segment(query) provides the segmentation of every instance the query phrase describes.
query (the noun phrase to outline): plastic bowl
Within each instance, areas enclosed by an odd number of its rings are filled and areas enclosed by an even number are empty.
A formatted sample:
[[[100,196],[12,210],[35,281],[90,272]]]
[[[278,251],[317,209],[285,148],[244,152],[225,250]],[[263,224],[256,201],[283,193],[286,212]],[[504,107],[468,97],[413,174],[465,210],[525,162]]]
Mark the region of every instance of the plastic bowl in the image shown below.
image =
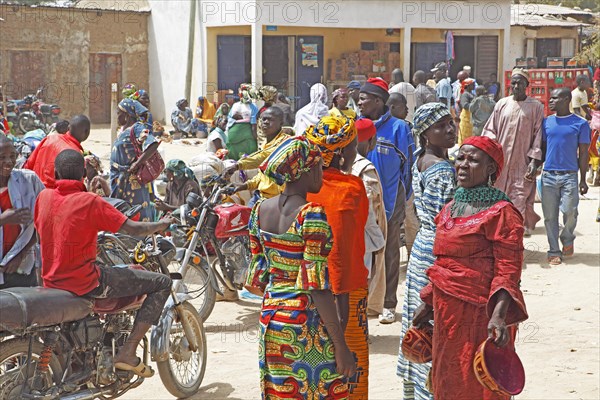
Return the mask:
[[[506,347],[502,348],[494,344],[493,339],[488,339],[479,346],[473,361],[473,366],[475,374],[478,380],[484,387],[497,394],[513,396],[521,393],[525,384],[525,372],[522,363],[515,351]]]

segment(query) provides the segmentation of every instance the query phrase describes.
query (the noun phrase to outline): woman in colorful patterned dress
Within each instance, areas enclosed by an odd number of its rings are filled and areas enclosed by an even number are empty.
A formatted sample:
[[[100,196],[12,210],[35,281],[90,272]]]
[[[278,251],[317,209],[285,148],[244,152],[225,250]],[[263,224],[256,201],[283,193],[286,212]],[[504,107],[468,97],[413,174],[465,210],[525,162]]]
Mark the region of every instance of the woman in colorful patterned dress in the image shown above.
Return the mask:
[[[148,110],[136,100],[126,98],[119,103],[117,112],[118,122],[121,128],[112,149],[110,163],[110,175],[111,197],[124,200],[133,205],[142,205],[140,221],[154,221],[154,207],[151,201],[148,185],[141,185],[136,178],[135,173],[143,163],[157,151],[159,143],[140,119]],[[138,158],[131,140],[132,135],[137,140],[143,151],[142,155]]]
[[[305,133],[309,141],[319,146],[323,159],[323,186],[319,192],[308,195],[308,200],[317,202],[323,205],[334,236],[334,243],[328,259],[332,290],[334,294],[346,341],[357,362],[357,373],[349,378],[350,399],[368,399],[369,357],[367,311],[368,289],[368,270],[364,264],[365,244],[365,230],[369,209],[369,202],[363,180],[351,174],[352,167],[356,157],[358,140],[356,126],[353,119],[332,117],[322,117],[316,126],[309,127]]]
[[[414,311],[421,303],[419,292],[429,282],[425,272],[435,261],[432,251],[435,235],[435,226],[434,219],[444,205],[453,198],[455,179],[454,169],[447,157],[447,150],[455,145],[456,137],[456,126],[448,109],[440,103],[428,103],[418,108],[414,116],[414,135],[419,137],[420,148],[412,168],[416,210],[421,225],[413,246],[408,265],[402,316],[402,328],[400,338],[400,344],[411,324]],[[398,360],[397,375],[403,379],[404,399],[433,399],[426,386],[430,364],[414,364],[405,359],[400,351]]]
[[[327,259],[332,245],[332,233],[322,206],[316,203],[307,202],[307,193],[320,190],[322,183],[321,155],[318,148],[301,137],[287,139],[261,166],[263,173],[280,185],[286,184],[284,192],[278,196],[257,202],[252,212],[250,222],[251,251],[253,256],[247,281],[247,289],[256,294],[264,294],[259,327],[259,359],[262,399],[348,399],[347,377],[355,373],[356,367],[352,354],[346,345],[330,287]]]

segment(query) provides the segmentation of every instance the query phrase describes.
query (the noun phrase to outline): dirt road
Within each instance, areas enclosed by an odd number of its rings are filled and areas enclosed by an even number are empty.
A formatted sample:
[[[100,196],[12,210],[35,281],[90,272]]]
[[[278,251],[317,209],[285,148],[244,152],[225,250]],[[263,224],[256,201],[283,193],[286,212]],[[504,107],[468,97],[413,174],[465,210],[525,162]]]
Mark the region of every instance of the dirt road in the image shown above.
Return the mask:
[[[600,187],[591,188],[586,200],[580,201],[575,256],[559,267],[548,268],[545,253],[548,247],[543,224],[539,224],[532,237],[525,239],[527,268],[523,271],[522,286],[530,318],[520,326],[517,349],[525,366],[527,378],[525,391],[516,398],[530,400],[599,399],[600,350],[599,346],[600,306],[600,267],[599,224],[595,222],[596,211],[599,203]],[[208,366],[201,389],[193,399],[213,400],[230,399],[260,399],[257,358],[257,323],[260,304],[257,300],[243,299],[236,303],[217,303],[212,315],[206,322],[208,349]],[[376,400],[402,399],[402,383],[395,373],[399,343],[400,323],[382,325],[372,318],[368,323],[371,336],[370,353],[370,398]],[[156,376],[122,398],[152,400],[172,398]],[[107,166],[110,136],[107,129],[95,130],[84,146],[91,149],[103,159]],[[203,151],[203,146],[187,146],[179,143],[162,145],[167,159],[178,158],[186,160]],[[398,290],[401,305],[403,293],[403,283]],[[536,203],[536,210],[541,216],[541,205]]]

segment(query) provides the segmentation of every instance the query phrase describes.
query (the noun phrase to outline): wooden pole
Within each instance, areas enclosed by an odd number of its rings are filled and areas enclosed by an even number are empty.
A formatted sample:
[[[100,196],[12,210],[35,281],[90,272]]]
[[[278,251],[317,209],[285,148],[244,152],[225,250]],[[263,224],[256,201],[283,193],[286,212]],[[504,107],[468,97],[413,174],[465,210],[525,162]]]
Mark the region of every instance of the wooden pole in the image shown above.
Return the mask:
[[[117,116],[118,94],[118,83],[111,83],[111,128],[110,126],[111,132],[111,149],[117,138],[117,129],[118,125],[117,120]]]

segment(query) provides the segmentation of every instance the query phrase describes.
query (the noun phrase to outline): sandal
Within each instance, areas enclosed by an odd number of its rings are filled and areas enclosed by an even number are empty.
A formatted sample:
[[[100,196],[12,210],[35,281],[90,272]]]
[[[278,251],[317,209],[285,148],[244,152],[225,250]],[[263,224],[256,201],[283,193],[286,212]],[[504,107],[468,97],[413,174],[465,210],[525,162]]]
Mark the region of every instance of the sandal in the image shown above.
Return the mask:
[[[139,362],[137,366],[133,366],[123,362],[118,362],[114,364],[115,368],[121,370],[130,371],[139,376],[145,378],[151,378],[154,374],[154,370],[150,367],[144,364],[140,358],[138,358]]]
[[[557,266],[558,265],[562,264],[562,260],[560,256],[550,256],[552,257],[548,257],[548,261],[549,265]]]
[[[562,250],[562,255],[568,257],[573,256],[574,254],[574,245],[570,245],[568,246],[564,246]]]

